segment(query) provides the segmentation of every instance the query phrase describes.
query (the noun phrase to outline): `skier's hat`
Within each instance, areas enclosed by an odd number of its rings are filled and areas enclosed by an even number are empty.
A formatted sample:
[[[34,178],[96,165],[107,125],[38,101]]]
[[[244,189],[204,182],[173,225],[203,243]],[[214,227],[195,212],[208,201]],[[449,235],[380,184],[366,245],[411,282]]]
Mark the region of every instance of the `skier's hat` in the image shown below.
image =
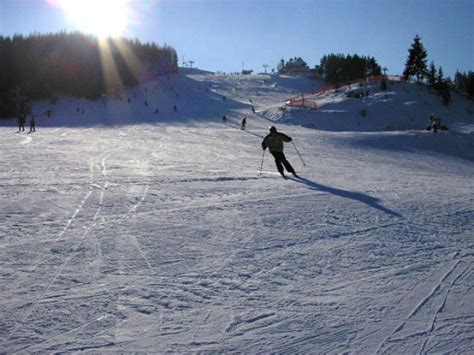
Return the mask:
[[[277,130],[275,126],[270,126],[269,129],[270,132],[273,133],[277,132]]]

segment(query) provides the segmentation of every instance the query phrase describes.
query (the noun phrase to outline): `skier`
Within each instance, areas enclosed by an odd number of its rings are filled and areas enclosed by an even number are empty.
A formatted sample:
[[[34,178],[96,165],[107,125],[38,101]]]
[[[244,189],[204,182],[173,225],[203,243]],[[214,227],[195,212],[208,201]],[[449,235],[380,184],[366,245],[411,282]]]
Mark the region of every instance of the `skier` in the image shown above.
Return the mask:
[[[227,117],[224,115],[222,118],[224,124],[227,124]]]
[[[270,133],[266,136],[262,142],[262,149],[264,150],[268,147],[270,152],[274,157],[277,169],[284,179],[285,177],[283,165],[289,173],[296,177],[300,177],[296,173],[294,169],[291,165],[287,160],[283,152],[284,142],[291,142],[292,138],[282,133],[278,132],[275,126],[271,126],[269,129]]]
[[[33,115],[31,115],[30,125],[30,129],[29,133],[34,132],[36,131],[35,126],[36,125],[35,120],[35,116]]]
[[[437,133],[439,129],[440,130],[446,130],[446,127],[442,125],[442,121],[440,117],[436,116],[432,113],[430,116],[430,124],[427,128],[427,130],[433,130],[434,133]]]
[[[246,117],[244,117],[241,123],[241,130],[245,130],[246,126]]]
[[[26,118],[24,114],[20,114],[20,116],[18,118],[19,130],[17,131],[25,131],[24,125],[26,120]]]

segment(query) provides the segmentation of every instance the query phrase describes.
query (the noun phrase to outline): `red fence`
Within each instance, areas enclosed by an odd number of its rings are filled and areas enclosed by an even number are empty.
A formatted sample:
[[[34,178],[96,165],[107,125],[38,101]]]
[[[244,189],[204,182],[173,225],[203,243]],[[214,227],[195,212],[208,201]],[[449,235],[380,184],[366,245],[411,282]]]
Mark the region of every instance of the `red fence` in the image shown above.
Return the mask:
[[[333,85],[324,87],[314,92],[304,94],[291,98],[284,103],[288,106],[295,107],[306,107],[314,110],[318,108],[317,104],[311,101],[307,100],[338,89],[355,84],[366,83],[377,81],[383,81],[384,79],[388,81],[396,81],[400,82],[405,80],[403,76],[385,76],[381,75],[379,76],[375,76],[358,79],[341,83],[337,85]]]

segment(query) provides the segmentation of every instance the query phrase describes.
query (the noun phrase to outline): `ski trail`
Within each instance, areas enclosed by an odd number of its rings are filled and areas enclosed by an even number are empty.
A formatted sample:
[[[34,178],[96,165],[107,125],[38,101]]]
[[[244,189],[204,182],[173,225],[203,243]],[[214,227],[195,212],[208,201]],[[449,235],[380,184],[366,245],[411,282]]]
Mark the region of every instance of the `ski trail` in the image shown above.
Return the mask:
[[[33,312],[38,306],[41,301],[45,296],[47,292],[52,286],[56,281],[58,277],[59,277],[66,266],[73,257],[76,250],[86,241],[86,236],[89,234],[90,228],[94,226],[94,225],[88,227],[81,237],[81,239],[72,249],[71,253],[60,266],[59,266],[54,274],[52,279],[41,293],[20,319],[15,327],[3,341],[4,345],[20,328],[20,323],[26,322],[26,320]],[[90,235],[88,239],[90,239]]]
[[[154,269],[145,253],[141,247],[138,241],[135,236],[128,236],[128,237],[131,241],[133,246],[137,249],[140,255],[145,262],[147,266],[153,274],[156,274],[156,271]]]
[[[81,330],[92,324],[96,322],[100,322],[110,317],[111,316],[106,314],[83,323],[81,325],[62,333],[53,336],[49,338],[45,339],[40,342],[36,344],[17,350],[22,352],[29,351],[44,345],[49,342],[56,339],[60,339],[67,335],[69,335]],[[36,350],[39,351],[45,351],[45,349],[39,349],[41,350]]]
[[[149,185],[146,185],[145,190],[143,194],[137,203],[130,208],[128,212],[129,213],[136,211],[144,201],[148,193],[149,189]]]
[[[60,136],[64,136],[63,137],[71,133],[74,134],[80,132],[81,134],[82,135],[87,132],[94,130],[94,128],[80,129],[73,129],[69,128],[68,130],[63,132]]]
[[[89,184],[89,190],[78,206],[73,214],[68,220],[65,227],[63,229],[59,234],[58,237],[59,238],[66,233],[66,232],[77,216],[83,208],[84,205],[87,201],[91,195],[93,190],[94,184],[94,166],[92,160],[89,160],[89,172],[90,170],[89,179],[90,183]]]
[[[442,277],[426,296],[421,299],[420,301],[409,314],[406,319],[399,324],[379,345],[375,352],[377,354],[379,354],[386,343],[389,342],[396,333],[403,329],[406,324],[413,316],[417,314],[420,310],[429,300],[433,298],[436,293],[440,290],[442,284],[454,271],[461,262],[461,260],[456,260],[453,264]],[[423,334],[427,331],[419,333]]]
[[[438,283],[434,286],[429,294],[421,300],[408,316],[407,319],[408,320],[414,316],[434,295],[440,288],[445,279],[453,272],[461,261],[457,260],[453,265],[444,275]],[[396,332],[404,326],[400,325],[395,331]]]
[[[56,270],[51,280],[29,308],[25,312],[16,325],[6,338],[4,338],[2,343],[6,344],[11,337],[20,329],[21,325],[34,311],[61,274],[69,262],[75,255],[75,253],[81,245],[89,241],[94,236],[90,234],[91,229],[97,225],[96,221],[101,209],[104,193],[108,184],[108,182],[105,165],[105,161],[106,157],[104,157],[101,162],[102,168],[102,173],[105,178],[105,182],[100,193],[98,206],[92,219],[92,223],[86,227],[78,242],[75,245],[68,249],[69,255]],[[75,215],[82,209],[82,207],[77,209]]]
[[[171,207],[160,208],[149,211],[140,212],[143,215],[150,214],[154,214],[158,212],[163,213],[172,213],[185,211],[189,210],[205,208],[212,207],[219,205],[232,204],[236,202],[244,204],[252,202],[260,202],[280,200],[285,200],[293,198],[312,196],[325,195],[324,192],[311,191],[311,192],[296,193],[290,194],[281,194],[277,196],[270,194],[272,196],[256,197],[252,197],[243,199],[238,195],[231,197],[223,198],[218,201],[209,202],[201,203],[189,203],[185,206]],[[127,217],[121,217],[118,219],[109,221],[101,222],[107,224]]]
[[[120,218],[102,222],[99,224],[116,223],[131,217],[129,216],[138,209],[145,200],[149,190],[149,185],[146,185],[145,189],[143,193],[138,202],[131,206],[125,214]],[[129,235],[128,237],[132,243],[132,244],[138,251],[142,258],[145,262],[147,266],[154,275],[156,272],[150,262],[135,236]]]
[[[205,322],[208,320],[212,313],[213,312],[212,309],[210,310],[208,310],[200,320],[196,326],[190,337],[188,341],[191,345],[192,344],[196,335],[200,328],[206,324]]]
[[[443,310],[452,288],[457,281],[470,269],[471,265],[472,264],[468,264],[450,283],[444,296],[432,319],[431,323],[429,327],[426,331],[427,335],[423,342],[419,351],[420,355],[422,354],[429,340],[432,338],[431,333],[433,332],[438,316]],[[455,264],[458,265],[459,263]]]
[[[90,183],[88,191],[86,193],[76,209],[69,219],[67,220],[66,224],[58,235],[54,237],[47,240],[48,241],[55,242],[65,234],[68,230],[71,225],[75,220],[77,216],[83,209],[84,204],[87,202],[92,194],[93,188],[93,184],[94,174],[92,160],[90,160]],[[27,274],[31,274],[33,272],[41,265],[55,257],[53,256],[49,256],[41,260],[37,261],[27,269]],[[17,285],[21,285],[24,280],[19,280]],[[72,247],[67,250],[68,252]]]
[[[92,188],[90,188],[83,199],[80,203],[78,207],[73,214],[68,220],[66,223],[66,224],[62,231],[58,234],[57,238],[59,238],[66,233],[68,229],[73,222],[81,211],[84,205],[92,194]]]
[[[20,144],[25,145],[23,144],[28,144],[32,142],[32,137],[28,136],[24,137],[24,140],[21,141]]]

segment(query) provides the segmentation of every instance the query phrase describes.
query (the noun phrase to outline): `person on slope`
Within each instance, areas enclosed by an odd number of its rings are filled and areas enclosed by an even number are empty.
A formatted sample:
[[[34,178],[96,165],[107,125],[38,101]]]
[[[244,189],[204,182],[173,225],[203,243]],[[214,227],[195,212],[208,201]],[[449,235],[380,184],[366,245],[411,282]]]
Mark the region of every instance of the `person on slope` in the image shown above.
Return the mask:
[[[29,133],[37,131],[36,130],[36,125],[35,116],[33,115],[31,115],[30,125],[30,129]]]
[[[19,127],[18,131],[25,131],[24,124],[25,126],[26,119],[26,115],[22,113],[22,114],[19,115],[18,119],[18,123]]]
[[[278,132],[275,126],[269,127],[270,133],[266,136],[262,142],[262,149],[264,150],[268,147],[270,152],[274,157],[277,169],[282,176],[282,177],[286,178],[283,167],[284,166],[289,173],[293,174],[293,176],[298,177],[294,169],[291,165],[287,160],[283,152],[284,142],[291,142],[292,138],[282,133]]]
[[[437,133],[439,129],[440,130],[447,130],[447,127],[442,124],[442,120],[440,117],[436,116],[432,113],[430,116],[430,124],[427,128],[428,131],[433,130],[434,133]]]
[[[247,119],[248,118],[244,117],[241,122],[241,130],[245,130],[246,128]]]

